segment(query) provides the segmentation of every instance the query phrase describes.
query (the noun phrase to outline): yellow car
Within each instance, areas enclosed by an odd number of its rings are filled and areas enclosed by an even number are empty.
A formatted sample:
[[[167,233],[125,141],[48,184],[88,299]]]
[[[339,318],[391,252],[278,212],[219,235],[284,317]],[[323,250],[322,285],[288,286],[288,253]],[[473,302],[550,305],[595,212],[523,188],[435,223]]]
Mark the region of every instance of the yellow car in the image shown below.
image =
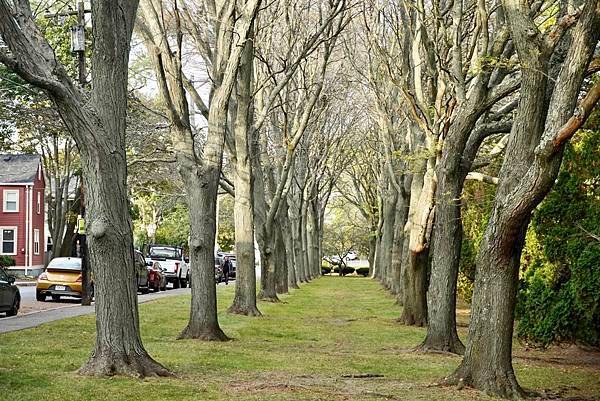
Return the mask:
[[[82,297],[82,282],[81,259],[74,257],[66,257],[64,258],[56,258],[51,261],[45,271],[38,277],[36,287],[36,297],[37,301],[45,301],[47,296],[50,295],[54,301],[59,301],[61,296]]]

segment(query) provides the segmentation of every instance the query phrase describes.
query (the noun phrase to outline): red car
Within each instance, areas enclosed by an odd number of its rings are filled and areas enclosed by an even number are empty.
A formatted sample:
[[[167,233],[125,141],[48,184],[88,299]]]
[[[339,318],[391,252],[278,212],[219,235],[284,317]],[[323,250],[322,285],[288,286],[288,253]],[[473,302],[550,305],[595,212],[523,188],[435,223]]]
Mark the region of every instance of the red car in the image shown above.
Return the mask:
[[[155,292],[159,292],[161,290],[166,291],[167,280],[164,274],[164,269],[162,269],[159,262],[153,262],[152,265],[147,267],[148,275],[148,287]]]

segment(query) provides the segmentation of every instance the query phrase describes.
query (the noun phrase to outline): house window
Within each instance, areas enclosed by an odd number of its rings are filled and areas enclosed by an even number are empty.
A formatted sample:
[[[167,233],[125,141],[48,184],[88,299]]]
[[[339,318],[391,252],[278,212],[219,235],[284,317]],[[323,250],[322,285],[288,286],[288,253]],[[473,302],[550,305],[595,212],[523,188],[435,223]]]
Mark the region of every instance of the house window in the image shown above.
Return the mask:
[[[37,193],[37,214],[40,214],[41,212],[41,193],[39,190]]]
[[[34,253],[35,255],[39,255],[40,251],[40,231],[39,229],[35,229],[34,232]]]
[[[19,212],[19,190],[4,190],[3,195],[3,212]]]
[[[16,234],[17,230],[16,227],[0,227],[0,255],[16,255]]]

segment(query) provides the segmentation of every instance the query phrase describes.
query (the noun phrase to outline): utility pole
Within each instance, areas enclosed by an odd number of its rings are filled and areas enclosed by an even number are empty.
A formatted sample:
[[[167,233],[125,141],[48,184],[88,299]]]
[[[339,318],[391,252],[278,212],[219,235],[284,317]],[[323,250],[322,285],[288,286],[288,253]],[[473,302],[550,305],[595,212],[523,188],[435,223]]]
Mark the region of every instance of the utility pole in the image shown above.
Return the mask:
[[[71,28],[71,52],[76,55],[77,59],[78,81],[81,87],[85,88],[87,81],[86,63],[85,54],[85,13],[91,13],[91,9],[86,11],[84,1],[78,1],[76,11],[69,8],[66,12],[52,13],[46,12],[43,17],[50,18],[73,16],[77,16],[77,24]],[[89,264],[87,241],[86,235],[85,210],[85,193],[82,178],[80,186],[80,216],[78,216],[76,227],[76,234],[74,237],[75,244],[80,245],[76,248],[75,255],[81,258],[82,272],[82,292],[81,305],[90,305],[93,297],[93,289],[91,279],[91,270]]]
[[[45,18],[52,18],[73,16],[77,16],[77,24],[71,28],[71,52],[77,55],[77,63],[78,75],[77,79],[81,86],[85,86],[86,82],[85,47],[85,13],[91,13],[91,10],[85,8],[84,1],[78,1],[76,10],[73,10],[70,6],[67,11],[54,13],[47,11],[44,15]]]

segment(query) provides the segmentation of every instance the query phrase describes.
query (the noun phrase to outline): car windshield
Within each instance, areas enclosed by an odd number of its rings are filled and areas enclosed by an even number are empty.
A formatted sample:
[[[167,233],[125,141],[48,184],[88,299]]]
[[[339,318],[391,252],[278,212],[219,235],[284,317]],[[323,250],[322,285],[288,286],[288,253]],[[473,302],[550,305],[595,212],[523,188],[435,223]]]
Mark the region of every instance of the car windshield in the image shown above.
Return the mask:
[[[153,247],[152,249],[151,247],[149,254],[151,258],[156,258],[175,259],[179,259],[179,250],[174,248],[157,247]]]
[[[81,258],[54,258],[49,264],[47,268],[49,270],[81,270]]]

